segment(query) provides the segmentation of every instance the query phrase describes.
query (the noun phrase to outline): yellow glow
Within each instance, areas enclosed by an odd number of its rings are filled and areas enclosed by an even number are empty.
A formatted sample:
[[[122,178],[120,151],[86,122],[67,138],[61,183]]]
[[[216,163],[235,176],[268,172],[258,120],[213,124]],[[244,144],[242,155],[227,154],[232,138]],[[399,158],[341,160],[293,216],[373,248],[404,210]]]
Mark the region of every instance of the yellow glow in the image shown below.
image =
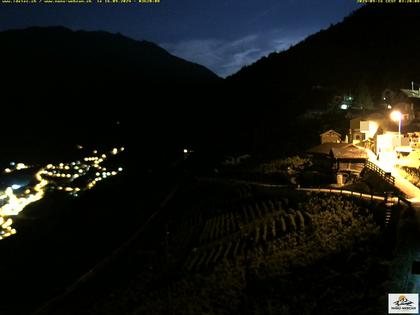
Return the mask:
[[[377,131],[379,126],[378,125],[376,122],[371,121],[369,124],[369,137],[372,138],[373,138]]]
[[[400,121],[402,119],[402,115],[401,112],[397,111],[393,111],[390,116],[391,120],[396,121]]]
[[[13,221],[11,218],[7,219],[7,221],[0,226],[4,229],[10,226],[12,226],[10,225],[14,222]]]
[[[19,163],[16,165],[16,169],[19,170],[28,168],[28,166],[23,163]]]

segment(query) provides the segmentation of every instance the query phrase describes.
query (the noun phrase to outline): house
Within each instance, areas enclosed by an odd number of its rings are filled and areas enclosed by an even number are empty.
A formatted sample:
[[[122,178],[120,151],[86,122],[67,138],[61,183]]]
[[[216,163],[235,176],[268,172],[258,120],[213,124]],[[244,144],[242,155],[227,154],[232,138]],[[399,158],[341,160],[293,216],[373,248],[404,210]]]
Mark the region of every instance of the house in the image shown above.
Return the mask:
[[[383,128],[385,124],[386,119],[383,114],[378,113],[374,113],[363,117],[357,117],[350,120],[349,139],[349,143],[357,144],[369,139],[373,139],[377,132],[379,127]]]
[[[367,153],[365,149],[356,145],[347,143],[324,143],[307,150],[307,154],[311,156],[314,163],[321,168],[328,169],[334,172],[360,173],[364,166],[368,157]]]
[[[368,155],[365,149],[352,144],[347,145],[349,146],[342,147],[332,148],[330,153],[333,161],[333,169],[337,172],[355,172],[360,173],[364,167],[366,162],[368,159]]]
[[[321,144],[328,143],[341,143],[341,134],[333,130],[328,130],[320,135],[321,139]]]

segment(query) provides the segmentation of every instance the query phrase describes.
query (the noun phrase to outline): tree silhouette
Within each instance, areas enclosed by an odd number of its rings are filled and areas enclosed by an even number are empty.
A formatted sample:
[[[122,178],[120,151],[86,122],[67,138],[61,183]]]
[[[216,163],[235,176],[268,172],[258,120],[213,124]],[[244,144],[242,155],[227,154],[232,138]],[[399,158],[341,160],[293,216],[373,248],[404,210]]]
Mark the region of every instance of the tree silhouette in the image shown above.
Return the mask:
[[[361,80],[358,85],[356,92],[355,105],[365,110],[373,110],[374,108],[374,103],[373,103],[369,89],[365,81]]]

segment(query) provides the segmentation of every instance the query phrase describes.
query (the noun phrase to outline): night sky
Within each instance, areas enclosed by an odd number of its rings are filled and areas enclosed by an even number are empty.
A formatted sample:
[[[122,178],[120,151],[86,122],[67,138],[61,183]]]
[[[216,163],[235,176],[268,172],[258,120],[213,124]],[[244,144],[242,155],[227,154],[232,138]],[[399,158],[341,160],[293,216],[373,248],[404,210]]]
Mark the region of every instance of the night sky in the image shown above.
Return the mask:
[[[2,30],[32,26],[52,26],[61,25],[76,30],[102,30],[121,33],[135,39],[155,42],[177,56],[205,65],[222,77],[234,73],[244,65],[252,63],[270,52],[283,50],[309,35],[340,21],[348,14],[359,6],[355,0],[267,0],[263,1],[245,0],[204,1],[200,0],[161,0],[161,4],[131,4],[127,5],[99,4],[88,5],[66,4],[49,5],[45,4],[30,5],[26,4],[0,4],[0,29]]]

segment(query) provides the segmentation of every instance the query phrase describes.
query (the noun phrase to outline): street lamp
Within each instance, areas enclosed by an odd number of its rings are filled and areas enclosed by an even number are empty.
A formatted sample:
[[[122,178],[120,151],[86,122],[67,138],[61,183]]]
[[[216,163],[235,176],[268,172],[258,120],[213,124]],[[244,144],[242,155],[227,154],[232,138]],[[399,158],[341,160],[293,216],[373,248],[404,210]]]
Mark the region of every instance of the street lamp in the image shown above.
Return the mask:
[[[396,121],[398,121],[398,129],[399,139],[401,143],[401,124],[402,116],[401,112],[397,111],[393,111],[390,116],[391,120]]]

